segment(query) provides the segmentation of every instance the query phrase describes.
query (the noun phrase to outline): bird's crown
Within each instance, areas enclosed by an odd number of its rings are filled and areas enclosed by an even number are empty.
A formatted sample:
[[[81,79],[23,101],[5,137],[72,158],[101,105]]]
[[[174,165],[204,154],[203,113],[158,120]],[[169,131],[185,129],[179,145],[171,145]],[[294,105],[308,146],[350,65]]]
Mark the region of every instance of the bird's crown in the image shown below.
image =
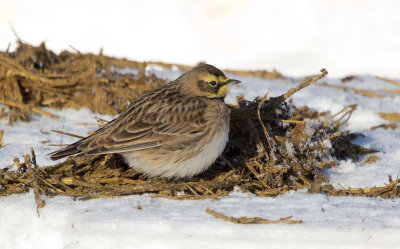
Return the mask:
[[[196,81],[195,85],[200,95],[209,98],[223,98],[226,96],[228,89],[230,85],[240,83],[240,81],[231,79],[225,76],[223,72],[217,68],[211,65],[207,64],[200,64],[191,70],[186,73],[193,79]]]

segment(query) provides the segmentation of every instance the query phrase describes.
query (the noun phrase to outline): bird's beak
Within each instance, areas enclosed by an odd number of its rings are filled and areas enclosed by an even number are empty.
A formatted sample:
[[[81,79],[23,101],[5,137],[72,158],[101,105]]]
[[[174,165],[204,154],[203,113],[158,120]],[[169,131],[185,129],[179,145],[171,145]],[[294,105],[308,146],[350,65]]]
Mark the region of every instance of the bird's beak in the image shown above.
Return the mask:
[[[230,79],[227,81],[227,85],[235,85],[241,83],[241,81],[240,80]]]

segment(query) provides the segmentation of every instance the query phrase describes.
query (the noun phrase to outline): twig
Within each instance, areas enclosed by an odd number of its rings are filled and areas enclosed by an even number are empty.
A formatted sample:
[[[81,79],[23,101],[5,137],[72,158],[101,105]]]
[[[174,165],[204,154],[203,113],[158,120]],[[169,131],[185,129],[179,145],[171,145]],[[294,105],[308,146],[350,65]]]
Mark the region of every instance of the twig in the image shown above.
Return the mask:
[[[15,29],[10,20],[9,23],[9,24],[12,31],[16,38],[17,38],[18,42],[22,43],[22,41]]]
[[[385,78],[377,76],[376,77],[376,78],[385,82],[393,85],[400,86],[400,82],[399,82]]]
[[[289,123],[301,124],[305,124],[305,122],[300,120],[293,120],[277,119],[267,119],[270,120],[279,121]]]
[[[325,125],[328,126],[329,122],[331,121],[340,114],[342,113],[344,114],[337,119],[332,125],[333,126],[336,128],[341,126],[349,120],[353,112],[356,110],[357,106],[356,104],[352,104],[354,105],[350,105],[346,106],[340,111],[330,117],[325,121]],[[343,122],[342,120],[347,116],[347,117]]]
[[[258,180],[265,188],[270,189],[271,187],[266,184],[259,176],[259,174],[250,163],[251,162],[245,162],[245,166],[249,169]]]
[[[111,121],[107,120],[106,120],[102,118],[95,116],[94,118],[97,122],[97,124],[95,125],[102,126],[103,126],[109,122]]]
[[[305,80],[299,85],[294,88],[291,89],[287,92],[279,97],[271,98],[269,102],[269,106],[268,109],[274,109],[278,106],[284,101],[286,100],[296,92],[306,87],[320,79],[326,76],[328,73],[326,69],[322,69],[320,70],[321,74],[318,75]]]
[[[235,167],[233,165],[227,158],[222,155],[221,154],[219,158],[223,160],[232,170],[235,170]]]
[[[400,90],[398,89],[391,89],[385,88],[380,90],[386,92],[391,93],[400,94]]]
[[[281,223],[294,224],[298,224],[302,223],[302,220],[290,220],[291,216],[283,218],[281,218],[278,220],[269,220],[258,217],[244,217],[236,218],[227,216],[213,210],[207,208],[205,212],[215,217],[216,218],[231,222],[237,224],[272,224]]]
[[[40,199],[39,187],[38,176],[37,177],[38,166],[36,162],[36,156],[32,147],[30,148],[31,152],[31,162],[33,165],[33,169],[30,163],[28,165],[31,178],[32,186],[33,184],[34,195],[36,203],[36,210],[38,217],[40,217],[39,208],[41,208],[43,207],[45,203],[44,201]]]
[[[400,121],[400,113],[385,113],[379,112],[378,115],[383,119],[393,121]]]
[[[11,42],[9,42],[7,47],[5,51],[6,54],[8,54],[11,46]]]
[[[121,188],[119,185],[114,188],[104,189],[98,193],[88,193],[84,195],[91,197],[112,197],[129,195],[134,194],[139,194],[156,192],[163,191],[169,191],[186,189],[187,185],[180,183],[165,183],[145,182],[141,182],[140,184],[125,186],[127,187]],[[213,181],[201,182],[186,182],[195,187],[215,189],[227,188],[232,187],[238,183],[238,181],[233,179],[227,179],[220,182]],[[90,187],[87,185],[91,183],[86,182],[81,178],[82,180],[78,179],[75,177],[65,177],[61,179],[64,184],[76,186]],[[66,195],[75,196],[73,193],[65,193]],[[83,195],[80,191],[77,196],[81,196]]]
[[[66,111],[64,108],[63,118],[62,127],[62,131],[61,129],[62,133],[64,130],[65,122],[66,118],[65,120],[66,112]],[[63,134],[64,135],[63,133],[60,139],[60,144],[63,144],[63,136],[64,138]]]
[[[5,147],[6,146],[10,144],[5,144],[3,145],[2,143],[4,132],[3,128],[1,131],[0,129],[0,149]]]
[[[73,46],[70,44],[71,45],[67,45],[78,54],[81,55],[81,52]]]
[[[76,186],[80,186],[92,188],[93,187],[100,187],[100,185],[98,183],[97,186],[93,183],[87,182],[81,178],[80,177],[76,177],[72,176],[70,177],[63,177],[61,180],[64,184]]]
[[[198,197],[199,195],[188,183],[184,182],[182,182],[194,195],[194,196]]]
[[[10,106],[19,108],[23,110],[26,110],[31,113],[32,112],[38,113],[52,118],[58,119],[59,117],[56,115],[45,111],[35,107],[31,107],[24,105],[20,104],[5,100],[0,99],[0,103]]]
[[[58,133],[60,134],[69,136],[81,139],[86,138],[83,136],[81,136],[70,133],[62,132],[64,131],[54,130],[50,130],[53,132]]]
[[[329,84],[324,82],[324,83],[317,85],[322,86],[336,89],[340,89],[346,91],[352,91],[356,94],[358,94],[369,97],[378,98],[386,97],[387,95],[380,94],[373,91],[357,89],[355,88],[344,86],[335,85]]]
[[[269,140],[269,136],[266,128],[263,122],[262,121],[260,112],[263,104],[266,100],[267,99],[268,91],[263,97],[259,103],[257,107],[257,117],[260,124],[262,128],[269,147],[272,158],[275,158],[275,155],[273,149]],[[265,154],[268,161],[271,159],[263,146],[261,142],[260,144],[263,148]]]
[[[81,122],[77,122],[79,123],[75,123],[75,125],[82,126],[94,126],[99,124],[97,123],[93,123]]]

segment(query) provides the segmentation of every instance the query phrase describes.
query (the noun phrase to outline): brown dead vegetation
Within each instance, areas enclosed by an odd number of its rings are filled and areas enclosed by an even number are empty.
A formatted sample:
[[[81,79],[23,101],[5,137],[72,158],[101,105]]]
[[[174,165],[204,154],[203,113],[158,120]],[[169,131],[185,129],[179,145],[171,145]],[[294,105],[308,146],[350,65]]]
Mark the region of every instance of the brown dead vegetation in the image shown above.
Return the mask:
[[[260,217],[244,217],[236,218],[227,216],[213,210],[207,209],[206,208],[206,213],[207,213],[213,216],[218,219],[220,219],[231,222],[237,224],[273,224],[280,223],[295,224],[299,224],[303,222],[300,220],[291,220],[291,216],[283,218],[281,218],[278,220],[267,220]]]
[[[289,191],[307,188],[313,193],[326,193],[332,195],[345,195],[390,197],[399,196],[399,184],[398,179],[381,188],[347,189],[338,190],[329,185],[321,169],[336,166],[336,160],[348,158],[358,161],[360,155],[377,152],[354,144],[350,142],[359,135],[341,129],[356,108],[356,105],[348,106],[335,115],[315,112],[306,107],[298,108],[288,99],[291,95],[326,75],[324,69],[320,74],[306,79],[297,87],[278,97],[268,99],[267,95],[250,101],[238,96],[236,105],[230,106],[231,125],[229,142],[223,154],[207,172],[187,181],[169,181],[158,179],[147,178],[126,166],[118,155],[106,155],[78,158],[70,157],[64,162],[49,166],[37,166],[33,149],[22,161],[16,158],[11,166],[0,170],[0,195],[4,196],[34,190],[38,208],[44,206],[44,202],[40,199],[40,195],[64,195],[82,199],[98,198],[103,197],[109,198],[135,194],[151,194],[155,196],[182,199],[216,198],[227,195],[235,186],[259,196],[275,196]],[[43,106],[58,108],[72,107],[76,108],[87,107],[102,114],[116,114],[126,107],[130,101],[144,92],[166,83],[152,74],[147,74],[145,70],[147,64],[98,55],[66,52],[57,55],[47,50],[43,44],[37,48],[20,42],[18,49],[14,53],[0,52],[0,102],[8,106],[10,111],[1,111],[3,116],[7,115],[11,124],[14,120],[29,120],[29,113],[36,112],[45,115],[54,115],[41,110]],[[279,78],[284,77],[276,72],[261,71],[257,72],[231,71],[231,73],[268,78]],[[118,69],[127,68],[136,69],[136,73],[121,74]],[[172,67],[172,64],[151,62],[164,67]],[[175,65],[179,68],[186,69],[183,65]]]

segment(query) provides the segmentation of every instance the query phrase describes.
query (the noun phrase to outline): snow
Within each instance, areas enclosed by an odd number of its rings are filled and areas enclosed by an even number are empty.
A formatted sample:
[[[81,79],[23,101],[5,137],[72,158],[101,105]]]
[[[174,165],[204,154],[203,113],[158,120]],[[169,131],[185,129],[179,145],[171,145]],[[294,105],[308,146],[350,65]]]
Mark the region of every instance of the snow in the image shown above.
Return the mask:
[[[277,96],[296,86],[302,76],[317,73],[322,66],[329,70],[329,77],[298,92],[293,97],[294,104],[299,107],[306,105],[318,111],[329,111],[333,114],[352,104],[358,104],[345,129],[366,135],[355,139],[356,144],[379,151],[374,164],[364,164],[364,156],[358,162],[343,160],[338,162],[338,167],[323,171],[334,186],[357,187],[384,186],[388,181],[388,174],[395,178],[400,175],[400,128],[368,130],[373,126],[389,123],[379,117],[378,112],[399,112],[400,95],[386,93],[384,98],[371,98],[348,91],[320,86],[320,82],[366,90],[380,91],[385,88],[400,89],[377,79],[375,75],[384,76],[399,81],[400,35],[398,28],[400,24],[399,2],[394,0],[380,1],[343,0],[263,1],[194,1],[174,0],[129,1],[115,0],[111,6],[109,1],[56,1],[2,0],[0,4],[0,50],[4,50],[15,38],[9,26],[10,21],[21,38],[27,42],[37,44],[45,40],[49,48],[59,52],[71,45],[80,51],[98,53],[101,47],[106,55],[142,61],[160,61],[194,65],[200,61],[206,61],[220,68],[277,70],[294,78],[269,80],[228,75],[243,82],[233,87],[226,99],[233,104],[237,95],[243,94],[247,100],[269,92],[269,96]],[[399,248],[400,216],[400,199],[363,198],[359,197],[332,197],[320,194],[308,194],[303,191],[292,192],[276,197],[259,197],[236,190],[228,196],[216,200],[180,201],[141,195],[120,198],[79,201],[64,196],[44,197],[46,204],[37,218],[33,193],[0,197],[0,248],[255,248]],[[31,115],[29,123],[18,122],[9,127],[6,119],[0,119],[0,128],[5,130],[3,143],[8,145],[0,150],[0,167],[11,166],[13,158],[28,154],[31,146],[35,149],[38,165],[49,165],[54,163],[45,155],[59,148],[49,144],[72,143],[77,139],[48,131],[54,129],[86,136],[97,125],[81,126],[76,123],[95,123],[94,116],[110,120],[114,117],[94,113],[87,109],[76,110],[70,109],[60,110],[44,109],[60,116],[59,120],[36,114]],[[205,212],[206,207],[229,216],[258,216],[273,220],[289,216],[303,221],[302,224],[239,225],[216,219]],[[145,70],[172,81],[182,73],[176,68],[168,70],[150,63]],[[350,74],[355,75],[354,79],[342,84],[339,78]],[[136,73],[137,69],[119,68],[118,73]]]
[[[33,193],[0,197],[0,248],[212,248],[383,248],[398,248],[400,226],[399,199],[364,198],[358,197],[332,197],[320,194],[308,194],[304,191],[291,192],[281,196],[263,198],[236,190],[228,196],[215,200],[188,200],[182,201],[151,197],[151,195],[129,196],[121,198],[78,201],[68,197],[58,196],[53,198],[45,197],[46,205],[40,211],[40,219],[36,214]],[[358,108],[350,119],[347,129],[364,133],[354,142],[367,148],[379,150],[377,163],[364,165],[362,156],[360,162],[340,160],[337,167],[324,172],[335,186],[355,187],[382,186],[387,183],[388,175],[400,176],[400,129],[378,129],[371,131],[369,127],[385,123],[376,113],[394,111],[400,97],[370,98],[356,95],[352,92],[328,88],[314,84],[293,95],[294,103],[298,106],[307,105],[319,111],[331,110],[332,114],[350,104],[359,104]],[[0,120],[1,128],[5,129],[4,142],[10,144],[0,150],[1,158],[0,167],[11,165],[13,157],[29,153],[30,145],[35,149],[39,166],[53,164],[46,154],[56,149],[48,144],[71,143],[77,139],[49,132],[52,128],[85,136],[88,132],[97,128],[95,124],[87,126],[76,125],[83,122],[94,123],[95,115],[111,121],[111,116],[96,114],[87,109],[76,110],[70,109],[60,110],[44,109],[62,117],[58,120],[35,114],[29,123],[18,122],[11,126],[6,125],[7,119]],[[227,97],[227,102],[233,102],[237,94],[244,94],[248,100],[269,91],[269,96],[276,96],[295,86],[300,79],[267,80],[258,78],[229,75],[242,81],[240,85],[234,87]],[[273,220],[289,216],[303,221],[303,224],[239,225],[216,219],[205,212],[206,207],[229,216],[257,216]],[[391,86],[370,76],[360,76],[345,84],[371,89]],[[181,73],[178,69],[167,70],[151,65],[145,69],[171,81]],[[338,79],[327,78],[328,84],[341,84]],[[123,68],[118,73],[136,73],[132,69]],[[357,82],[360,77],[363,81],[362,85]],[[287,145],[288,152],[291,145]]]
[[[229,196],[218,200],[180,201],[144,196],[132,196],[116,199],[98,199],[86,201],[76,201],[67,197],[46,198],[46,206],[41,211],[41,217],[37,219],[32,194],[12,196],[0,200],[3,215],[1,222],[7,226],[0,226],[0,236],[5,237],[0,240],[0,248],[152,248],[397,248],[398,244],[397,234],[400,228],[400,218],[398,213],[399,199],[392,200],[352,197],[331,197],[319,194],[311,195],[300,192],[294,192],[273,198],[262,198],[236,191]],[[272,219],[294,215],[292,219],[301,219],[305,223],[296,225],[279,224],[265,225],[239,225],[216,219],[205,212],[206,207],[236,217],[250,214]],[[24,223],[24,229],[19,228]],[[139,204],[143,209],[138,209]]]

